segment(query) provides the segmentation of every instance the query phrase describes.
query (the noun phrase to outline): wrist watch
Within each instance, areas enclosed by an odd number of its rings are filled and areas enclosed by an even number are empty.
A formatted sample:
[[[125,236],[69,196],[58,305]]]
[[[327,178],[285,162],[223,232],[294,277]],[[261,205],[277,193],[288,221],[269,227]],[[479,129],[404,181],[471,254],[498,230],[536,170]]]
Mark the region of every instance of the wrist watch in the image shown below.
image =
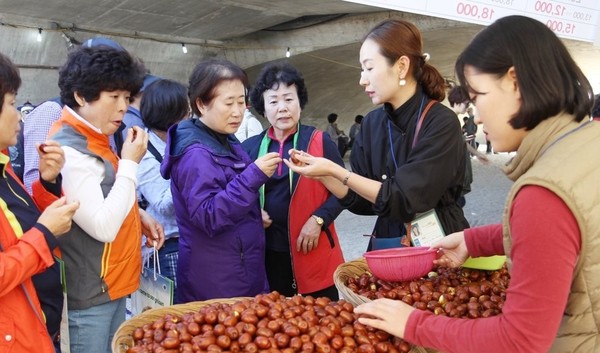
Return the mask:
[[[321,227],[323,226],[324,222],[323,218],[320,217],[315,215],[312,215],[312,216],[315,220],[317,224]]]

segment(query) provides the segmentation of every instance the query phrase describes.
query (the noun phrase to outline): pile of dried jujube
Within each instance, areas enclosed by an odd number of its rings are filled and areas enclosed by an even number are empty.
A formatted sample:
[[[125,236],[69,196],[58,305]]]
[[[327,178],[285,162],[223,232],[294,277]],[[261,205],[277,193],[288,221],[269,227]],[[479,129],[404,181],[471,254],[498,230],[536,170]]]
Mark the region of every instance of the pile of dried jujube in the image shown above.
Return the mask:
[[[344,353],[356,352],[363,353],[388,353],[409,352],[411,348],[408,343],[385,332],[358,323],[351,304],[344,300],[334,302],[325,297],[318,298],[298,296],[287,298],[275,292],[248,299],[243,299],[232,304],[214,303],[204,306],[197,311],[184,314],[180,316],[167,314],[158,320],[135,329],[133,333],[134,346],[128,349],[127,353],[152,352],[174,353],[179,352],[273,352],[291,353],[295,352]]]
[[[453,269],[447,268],[439,268],[429,274],[427,278],[403,282],[390,282],[379,279],[367,272],[357,277],[349,278],[346,282],[346,286],[354,292],[370,299],[387,298],[400,300],[420,310],[428,310],[436,314],[459,318],[470,318],[489,317],[501,313],[503,307],[510,278],[508,271],[505,267],[496,271],[490,271],[462,268]]]

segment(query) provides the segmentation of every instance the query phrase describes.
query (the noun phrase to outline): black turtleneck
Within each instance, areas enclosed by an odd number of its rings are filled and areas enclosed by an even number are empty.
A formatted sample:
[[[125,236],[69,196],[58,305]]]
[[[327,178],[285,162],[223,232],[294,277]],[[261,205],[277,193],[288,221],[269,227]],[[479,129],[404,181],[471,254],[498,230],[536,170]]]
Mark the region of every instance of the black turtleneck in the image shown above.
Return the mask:
[[[425,116],[418,135],[417,144],[413,147],[420,108],[424,111],[431,98],[427,97],[419,86],[416,93],[395,111],[389,103],[375,109],[365,116],[351,153],[350,160],[353,172],[373,180],[381,181],[382,185],[374,204],[350,191],[341,203],[355,214],[375,214],[379,216],[374,231],[379,237],[394,237],[404,234],[404,223],[411,221],[417,213],[425,212],[434,208],[447,234],[464,229],[468,224],[456,200],[460,195],[464,179],[465,163],[465,146],[459,121],[455,113],[440,103],[433,104]]]
[[[391,103],[384,103],[384,110],[394,125],[398,128],[405,134],[408,126],[413,119],[417,119],[418,112],[421,105],[422,99],[425,98],[423,105],[423,110],[426,103],[427,105],[427,99],[422,92],[420,87],[417,87],[416,93],[403,104],[394,111]]]

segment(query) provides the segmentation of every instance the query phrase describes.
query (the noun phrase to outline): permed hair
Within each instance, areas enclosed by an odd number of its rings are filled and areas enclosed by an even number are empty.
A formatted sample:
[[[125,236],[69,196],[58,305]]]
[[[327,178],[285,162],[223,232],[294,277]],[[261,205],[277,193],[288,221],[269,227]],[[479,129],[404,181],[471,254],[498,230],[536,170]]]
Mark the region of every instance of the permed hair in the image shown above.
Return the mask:
[[[265,65],[256,79],[254,86],[250,94],[250,98],[252,105],[258,114],[264,116],[265,108],[265,104],[263,96],[264,92],[271,89],[277,89],[281,83],[289,87],[295,84],[299,101],[300,108],[303,109],[308,101],[308,95],[303,76],[297,69],[287,62],[277,62]]]
[[[451,107],[455,107],[454,106],[459,104],[464,103],[468,104],[470,100],[469,94],[465,88],[461,86],[453,86],[455,87],[451,88],[448,94],[448,100],[450,104]]]
[[[90,48],[81,47],[69,53],[66,63],[60,69],[58,82],[62,102],[72,108],[77,108],[78,104],[75,99],[75,91],[89,103],[97,100],[102,92],[106,91],[110,92],[118,90],[129,91],[132,97],[137,94],[142,85],[145,69],[140,62],[131,56],[128,52],[104,46]]]

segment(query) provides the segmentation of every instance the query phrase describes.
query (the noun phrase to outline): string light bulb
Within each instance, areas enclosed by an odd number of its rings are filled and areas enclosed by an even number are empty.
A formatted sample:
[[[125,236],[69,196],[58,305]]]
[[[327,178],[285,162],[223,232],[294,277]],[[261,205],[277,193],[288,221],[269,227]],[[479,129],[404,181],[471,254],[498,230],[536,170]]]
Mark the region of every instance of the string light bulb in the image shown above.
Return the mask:
[[[286,54],[286,58],[289,58],[291,55],[290,49],[288,46],[287,49],[285,56]]]
[[[185,44],[185,43],[180,44],[182,45],[182,52],[185,54],[189,53],[188,52],[188,50]]]
[[[37,41],[37,42],[41,42],[42,40],[42,28],[38,28]]]
[[[72,41],[70,37],[68,36],[63,32],[62,31],[61,35],[65,41],[65,43],[68,49],[70,49],[74,46]]]

